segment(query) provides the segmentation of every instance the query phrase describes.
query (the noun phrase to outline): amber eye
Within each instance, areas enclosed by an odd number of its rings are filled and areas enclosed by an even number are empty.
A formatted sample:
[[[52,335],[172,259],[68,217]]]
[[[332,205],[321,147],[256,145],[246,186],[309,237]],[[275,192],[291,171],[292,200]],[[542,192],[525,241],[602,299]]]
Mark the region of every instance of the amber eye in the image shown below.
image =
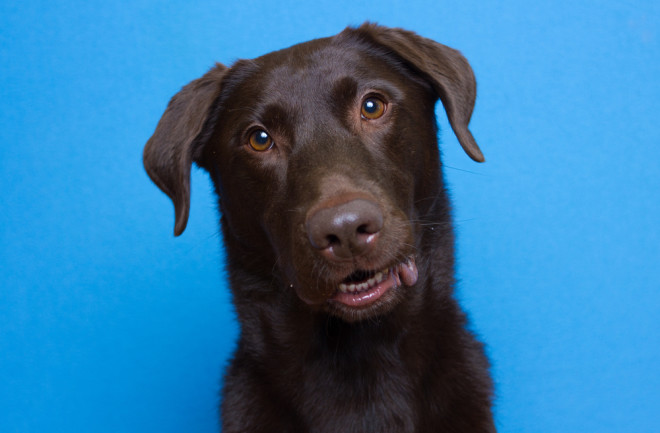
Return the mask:
[[[262,152],[270,149],[273,145],[273,141],[270,135],[266,131],[259,129],[252,132],[249,137],[248,142],[251,148],[256,151]]]
[[[362,103],[361,112],[362,117],[368,120],[373,120],[382,117],[385,112],[386,104],[380,99],[375,97],[368,98]]]

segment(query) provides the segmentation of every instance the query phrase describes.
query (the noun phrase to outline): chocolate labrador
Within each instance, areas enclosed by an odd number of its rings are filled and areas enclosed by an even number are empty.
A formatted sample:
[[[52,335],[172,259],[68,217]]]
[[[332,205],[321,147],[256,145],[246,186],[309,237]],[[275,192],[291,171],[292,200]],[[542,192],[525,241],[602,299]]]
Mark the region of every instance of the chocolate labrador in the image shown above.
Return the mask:
[[[440,98],[459,142],[472,160],[485,160],[468,128],[477,89],[470,65],[458,51],[405,30],[365,24],[332,37],[310,41],[251,60],[239,60],[229,68],[219,64],[174,95],[144,151],[144,164],[151,179],[172,199],[175,209],[175,236],[183,233],[189,214],[191,164],[195,163],[209,172],[219,198],[230,285],[241,331],[238,345],[225,377],[221,408],[223,432],[360,432],[495,432],[491,411],[491,382],[482,346],[466,327],[466,318],[453,296],[454,242],[450,206],[442,175],[434,107]]]

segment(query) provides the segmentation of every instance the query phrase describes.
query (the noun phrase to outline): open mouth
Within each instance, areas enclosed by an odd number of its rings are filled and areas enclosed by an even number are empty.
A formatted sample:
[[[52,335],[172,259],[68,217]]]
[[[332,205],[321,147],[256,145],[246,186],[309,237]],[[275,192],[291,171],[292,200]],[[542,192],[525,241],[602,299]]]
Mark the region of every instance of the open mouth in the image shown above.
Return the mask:
[[[402,285],[411,286],[415,284],[418,278],[418,271],[413,257],[411,256],[406,261],[381,270],[374,270],[370,271],[360,270],[356,271],[339,284],[337,292],[331,300],[339,302],[350,307],[360,307],[370,305],[391,289]]]

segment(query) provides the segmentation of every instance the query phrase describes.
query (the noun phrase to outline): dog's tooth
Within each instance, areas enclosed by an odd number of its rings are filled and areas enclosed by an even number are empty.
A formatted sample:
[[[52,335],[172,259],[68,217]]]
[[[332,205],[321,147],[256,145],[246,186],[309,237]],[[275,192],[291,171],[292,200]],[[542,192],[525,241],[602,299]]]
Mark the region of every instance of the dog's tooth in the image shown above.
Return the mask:
[[[339,290],[344,293],[346,293],[347,289],[347,285],[343,283],[340,283],[339,286]]]
[[[354,284],[349,284],[348,287],[348,291],[349,291],[353,293],[356,291],[356,285]]]
[[[376,278],[374,277],[375,278],[370,278],[367,282],[368,287],[372,287],[376,282]]]
[[[374,277],[375,281],[379,283],[380,282],[383,280],[383,274],[382,272],[378,272]]]

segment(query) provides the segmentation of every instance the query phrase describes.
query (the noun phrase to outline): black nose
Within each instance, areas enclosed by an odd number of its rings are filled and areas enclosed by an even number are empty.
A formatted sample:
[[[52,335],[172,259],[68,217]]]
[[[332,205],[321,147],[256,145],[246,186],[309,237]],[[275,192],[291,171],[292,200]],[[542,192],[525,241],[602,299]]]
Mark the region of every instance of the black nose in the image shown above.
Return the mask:
[[[371,201],[364,199],[356,199],[331,207],[323,208],[315,212],[307,218],[306,225],[309,241],[313,247],[320,250],[330,259],[348,259],[365,253],[374,245],[379,232],[383,226],[383,216],[378,205]]]

